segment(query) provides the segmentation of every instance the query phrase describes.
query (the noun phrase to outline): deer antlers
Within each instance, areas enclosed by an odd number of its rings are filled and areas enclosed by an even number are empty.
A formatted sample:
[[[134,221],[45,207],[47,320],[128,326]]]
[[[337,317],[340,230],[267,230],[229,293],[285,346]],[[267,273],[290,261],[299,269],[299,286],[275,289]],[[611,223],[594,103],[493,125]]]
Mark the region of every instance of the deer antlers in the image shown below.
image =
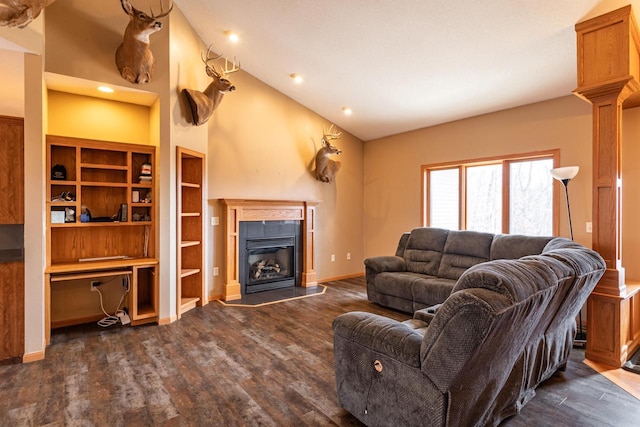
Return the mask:
[[[222,54],[210,56],[212,51],[212,45],[209,45],[208,50],[207,48],[206,58],[201,54],[201,59],[206,64],[207,74],[213,77],[212,74],[219,78],[226,78],[230,73],[236,72],[240,70],[240,65],[239,61],[236,66],[236,57],[234,56],[231,69],[229,69],[229,65],[227,57],[225,59],[225,66],[224,70],[217,71],[214,64],[210,64],[210,62],[219,58],[223,55]]]
[[[164,1],[160,0],[161,12],[161,14],[156,16],[153,11],[152,7],[150,7],[151,14],[151,18],[154,19],[158,19],[167,16],[172,10],[174,5],[175,4],[171,3],[171,6],[167,12],[164,12],[163,6],[163,2]]]
[[[323,136],[322,138],[323,144],[329,144],[332,140],[340,138],[342,136],[342,132],[336,132],[334,131],[335,127],[332,123],[330,127],[327,131],[326,127],[323,127]]]

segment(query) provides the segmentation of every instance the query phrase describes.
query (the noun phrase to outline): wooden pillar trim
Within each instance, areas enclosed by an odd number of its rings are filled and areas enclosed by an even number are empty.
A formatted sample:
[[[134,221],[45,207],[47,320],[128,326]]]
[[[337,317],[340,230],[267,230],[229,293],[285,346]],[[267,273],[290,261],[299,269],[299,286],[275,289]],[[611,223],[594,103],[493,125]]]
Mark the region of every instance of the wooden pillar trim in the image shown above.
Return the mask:
[[[592,207],[593,223],[592,246],[606,261],[606,271],[587,301],[587,358],[620,367],[640,343],[640,325],[633,318],[638,306],[638,287],[626,284],[625,271],[622,265],[622,177],[621,173],[622,113],[623,102],[640,92],[640,52],[638,48],[640,40],[630,5],[576,25],[578,49],[578,88],[573,92],[592,104],[593,112],[593,192]]]

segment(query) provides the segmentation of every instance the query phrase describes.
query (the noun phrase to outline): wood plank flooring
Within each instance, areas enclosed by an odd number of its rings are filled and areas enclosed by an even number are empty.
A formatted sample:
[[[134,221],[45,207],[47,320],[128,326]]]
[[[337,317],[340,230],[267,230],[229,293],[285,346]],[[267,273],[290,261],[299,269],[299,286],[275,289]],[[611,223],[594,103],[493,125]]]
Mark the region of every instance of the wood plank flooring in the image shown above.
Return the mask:
[[[215,303],[189,311],[178,321],[166,326],[113,327],[106,329],[91,325],[55,330],[44,360],[28,364],[0,366],[0,426],[361,426],[359,422],[339,406],[336,395],[333,362],[332,320],[343,312],[360,310],[379,313],[399,320],[408,319],[408,315],[384,309],[367,302],[362,278],[329,282],[326,294],[260,307],[228,307]],[[583,363],[584,351],[575,349],[566,372],[544,384],[520,414],[506,421],[506,426],[639,426],[640,402]]]

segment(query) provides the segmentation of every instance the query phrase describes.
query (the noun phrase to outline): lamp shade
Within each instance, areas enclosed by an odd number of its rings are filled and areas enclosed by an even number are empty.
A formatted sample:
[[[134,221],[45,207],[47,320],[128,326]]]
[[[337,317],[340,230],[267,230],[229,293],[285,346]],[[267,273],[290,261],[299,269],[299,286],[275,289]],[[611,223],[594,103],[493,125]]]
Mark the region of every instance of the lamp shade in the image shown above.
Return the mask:
[[[579,170],[579,166],[569,166],[567,167],[563,167],[552,169],[549,172],[553,178],[561,181],[564,180],[569,180],[574,178],[577,174]]]

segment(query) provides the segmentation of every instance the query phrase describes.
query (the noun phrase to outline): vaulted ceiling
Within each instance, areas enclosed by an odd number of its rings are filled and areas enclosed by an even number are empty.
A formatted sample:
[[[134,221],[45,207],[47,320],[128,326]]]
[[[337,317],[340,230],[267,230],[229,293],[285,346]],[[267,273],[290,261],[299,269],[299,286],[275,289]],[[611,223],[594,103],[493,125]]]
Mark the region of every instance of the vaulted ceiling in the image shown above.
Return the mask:
[[[229,59],[237,57],[244,70],[364,141],[532,103],[569,95],[576,86],[576,45],[575,24],[629,4],[637,11],[640,7],[639,0],[323,0],[174,0],[205,43]],[[142,9],[158,0],[134,0],[133,4]],[[230,31],[237,33],[240,39],[232,44],[224,34]],[[0,49],[16,50],[13,46],[0,37]],[[291,77],[294,72],[305,78],[303,84],[295,84]],[[349,117],[343,113],[345,106],[354,112]]]
[[[534,0],[446,0],[174,0],[204,41],[226,57],[238,56],[244,70],[365,141],[464,118],[568,95],[576,88],[576,23],[629,4],[623,0]],[[241,39],[233,45],[225,36],[226,31],[235,31]],[[293,72],[304,76],[303,84],[294,84],[290,76]],[[349,116],[343,114],[342,107],[352,108],[353,114]]]

